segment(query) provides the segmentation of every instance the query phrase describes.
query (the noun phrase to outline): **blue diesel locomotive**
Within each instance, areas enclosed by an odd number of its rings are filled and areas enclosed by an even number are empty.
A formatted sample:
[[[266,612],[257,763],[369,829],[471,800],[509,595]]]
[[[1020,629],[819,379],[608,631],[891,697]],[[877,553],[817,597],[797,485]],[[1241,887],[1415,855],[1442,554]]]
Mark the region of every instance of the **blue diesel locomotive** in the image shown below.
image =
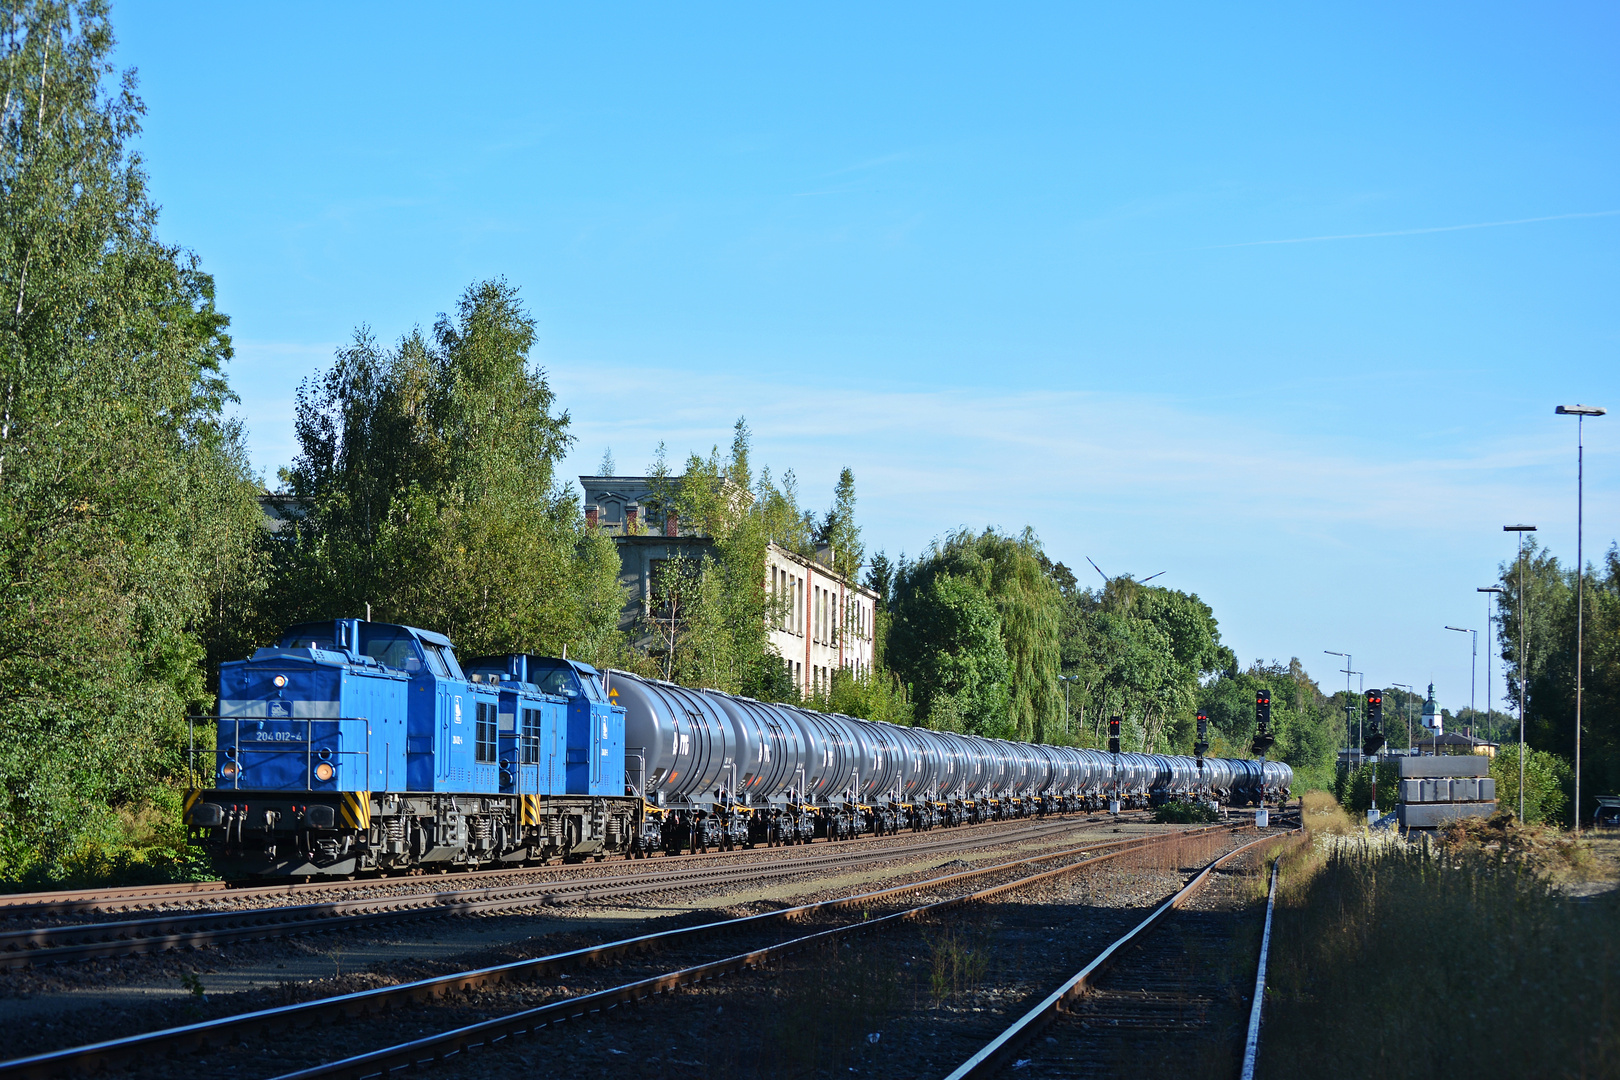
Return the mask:
[[[194,789],[186,794],[186,823],[231,875],[305,876],[473,867],[789,843],[1102,808],[1115,799],[1125,808],[1195,798],[1245,806],[1286,798],[1294,776],[1285,763],[1135,754],[1012,742],[870,722],[659,681],[559,658],[512,654],[459,660],[448,637],[415,627],[342,619],[292,626],[276,645],[221,667],[218,716],[194,720]]]
[[[461,867],[554,858],[597,858],[625,849],[639,817],[637,801],[624,796],[623,709],[608,703],[599,671],[575,661],[518,655],[459,660],[448,638],[419,628],[348,619],[293,626],[274,647],[258,649],[251,659],[221,665],[218,717],[200,719],[214,730],[195,755],[197,775],[210,783],[187,794],[186,821],[210,844],[230,872],[304,876],[425,867]]]

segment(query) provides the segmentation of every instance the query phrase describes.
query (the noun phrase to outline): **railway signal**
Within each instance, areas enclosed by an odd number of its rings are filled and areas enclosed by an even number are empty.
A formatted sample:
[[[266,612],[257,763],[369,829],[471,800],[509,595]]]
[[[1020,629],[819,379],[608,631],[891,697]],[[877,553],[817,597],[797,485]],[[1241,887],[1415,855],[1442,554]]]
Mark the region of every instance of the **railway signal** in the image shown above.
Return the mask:
[[[1382,692],[1378,689],[1366,691],[1367,721],[1367,730],[1362,749],[1364,757],[1377,754],[1387,741],[1381,732],[1382,712]]]
[[[1276,740],[1270,732],[1270,717],[1271,703],[1268,689],[1256,691],[1256,731],[1252,746],[1252,753],[1263,758]]]
[[[1208,737],[1208,717],[1205,710],[1200,709],[1196,715],[1197,733],[1197,740],[1194,746],[1194,753],[1199,771],[1203,769],[1203,759],[1209,748]]]
[[[1109,720],[1109,752],[1113,754],[1120,754],[1120,737],[1121,717],[1115,716]]]

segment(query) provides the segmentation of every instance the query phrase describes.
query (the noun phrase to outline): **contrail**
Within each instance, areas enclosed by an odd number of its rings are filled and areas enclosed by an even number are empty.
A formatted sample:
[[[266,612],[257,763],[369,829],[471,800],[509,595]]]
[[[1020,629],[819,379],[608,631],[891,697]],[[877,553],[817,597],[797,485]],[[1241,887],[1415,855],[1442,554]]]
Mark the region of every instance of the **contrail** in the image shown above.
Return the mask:
[[[1499,221],[1353,234],[1329,235],[1298,238],[1254,241],[1213,246],[1204,250],[1253,246],[1280,245],[1342,240],[1403,236],[1508,226],[1571,219],[1606,217],[1620,215],[1620,210],[1574,213]]]

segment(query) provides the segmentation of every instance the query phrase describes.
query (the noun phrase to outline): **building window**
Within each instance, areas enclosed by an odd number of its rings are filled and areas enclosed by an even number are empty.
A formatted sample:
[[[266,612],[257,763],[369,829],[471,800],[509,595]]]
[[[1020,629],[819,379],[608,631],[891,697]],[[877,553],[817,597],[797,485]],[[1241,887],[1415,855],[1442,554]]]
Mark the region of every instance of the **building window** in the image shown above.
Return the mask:
[[[496,750],[497,708],[493,703],[479,702],[476,706],[475,737],[475,760],[480,763],[494,763],[497,758]]]

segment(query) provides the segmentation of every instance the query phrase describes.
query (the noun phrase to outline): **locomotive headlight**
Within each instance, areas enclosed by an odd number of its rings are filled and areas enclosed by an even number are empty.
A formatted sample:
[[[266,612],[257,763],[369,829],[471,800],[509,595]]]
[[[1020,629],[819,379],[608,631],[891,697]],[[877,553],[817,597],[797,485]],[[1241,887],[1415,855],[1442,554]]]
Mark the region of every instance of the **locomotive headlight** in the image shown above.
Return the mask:
[[[234,761],[228,760],[221,765],[220,771],[223,778],[227,779],[231,779],[236,776],[238,767]]]
[[[273,685],[277,688],[284,688],[287,683],[287,679],[285,675],[278,674],[272,679]]]
[[[316,779],[322,781],[328,781],[332,779],[335,774],[335,768],[328,762],[323,761],[315,766],[314,773]]]

